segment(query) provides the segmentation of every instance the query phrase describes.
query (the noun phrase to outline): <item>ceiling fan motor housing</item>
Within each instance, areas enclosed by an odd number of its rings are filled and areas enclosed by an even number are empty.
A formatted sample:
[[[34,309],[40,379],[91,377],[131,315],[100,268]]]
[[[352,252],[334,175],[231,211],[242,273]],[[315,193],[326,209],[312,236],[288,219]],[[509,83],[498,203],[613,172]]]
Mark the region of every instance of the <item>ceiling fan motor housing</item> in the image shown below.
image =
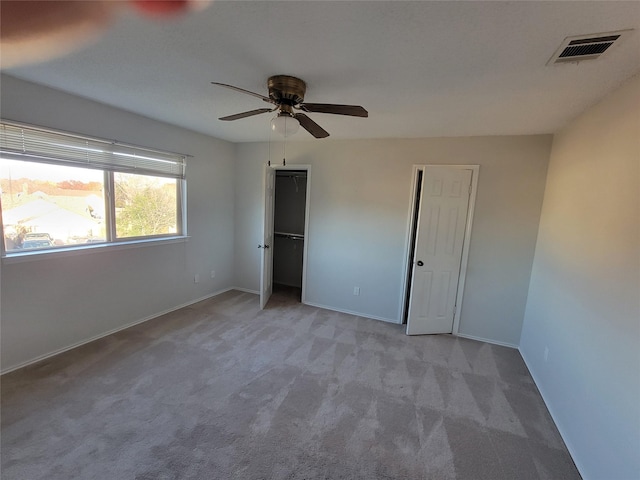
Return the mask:
[[[306,85],[304,81],[295,77],[283,75],[269,77],[268,82],[269,97],[278,104],[293,106],[297,105],[303,102],[306,91]]]

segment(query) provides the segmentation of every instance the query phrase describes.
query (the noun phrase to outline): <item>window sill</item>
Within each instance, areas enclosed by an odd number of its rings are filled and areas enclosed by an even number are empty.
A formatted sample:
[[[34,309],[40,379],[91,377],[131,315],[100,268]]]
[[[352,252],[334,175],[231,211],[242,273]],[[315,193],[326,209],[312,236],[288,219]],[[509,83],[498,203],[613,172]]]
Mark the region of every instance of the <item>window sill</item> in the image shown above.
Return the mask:
[[[88,254],[91,254],[136,248],[155,246],[178,243],[184,243],[189,240],[190,236],[175,236],[149,239],[142,239],[113,243],[93,245],[86,245],[70,247],[62,247],[61,249],[12,253],[8,254],[2,258],[2,264],[11,264],[66,257]]]

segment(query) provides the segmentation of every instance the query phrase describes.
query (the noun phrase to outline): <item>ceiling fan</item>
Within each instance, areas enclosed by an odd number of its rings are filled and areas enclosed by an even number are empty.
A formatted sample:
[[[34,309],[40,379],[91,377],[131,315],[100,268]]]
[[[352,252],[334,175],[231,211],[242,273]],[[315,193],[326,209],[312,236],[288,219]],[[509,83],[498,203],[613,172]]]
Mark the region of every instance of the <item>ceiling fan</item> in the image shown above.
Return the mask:
[[[277,119],[282,118],[285,122],[292,118],[298,121],[301,126],[316,138],[325,138],[329,136],[328,132],[306,115],[295,111],[325,113],[359,117],[368,117],[368,112],[362,106],[312,103],[304,103],[304,96],[306,92],[306,85],[304,81],[295,77],[283,75],[279,75],[268,78],[268,97],[234,86],[216,82],[211,83],[259,98],[276,106],[272,108],[262,108],[219,118],[223,121],[231,121],[278,110]]]

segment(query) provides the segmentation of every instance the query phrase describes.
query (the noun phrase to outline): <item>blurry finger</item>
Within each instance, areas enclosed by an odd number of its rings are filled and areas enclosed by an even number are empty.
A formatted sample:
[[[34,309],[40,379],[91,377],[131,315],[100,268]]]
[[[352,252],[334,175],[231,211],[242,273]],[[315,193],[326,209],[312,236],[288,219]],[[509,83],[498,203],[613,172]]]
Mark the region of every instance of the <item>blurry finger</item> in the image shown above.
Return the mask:
[[[5,68],[45,60],[68,52],[86,45],[94,41],[113,19],[115,11],[127,6],[131,6],[144,16],[159,17],[169,17],[195,10],[205,9],[211,0],[92,0],[86,1],[30,0],[1,0],[0,5],[0,67]]]
[[[101,1],[7,1],[3,0],[0,5],[0,24],[1,66],[6,67],[36,61],[52,57],[60,52],[68,51],[83,45],[105,29],[113,15],[113,10],[123,5],[123,2]]]
[[[202,10],[208,6],[211,2],[210,0],[130,0],[132,5],[141,12],[149,15],[160,16],[169,16],[182,13],[186,13],[188,11],[195,11]]]

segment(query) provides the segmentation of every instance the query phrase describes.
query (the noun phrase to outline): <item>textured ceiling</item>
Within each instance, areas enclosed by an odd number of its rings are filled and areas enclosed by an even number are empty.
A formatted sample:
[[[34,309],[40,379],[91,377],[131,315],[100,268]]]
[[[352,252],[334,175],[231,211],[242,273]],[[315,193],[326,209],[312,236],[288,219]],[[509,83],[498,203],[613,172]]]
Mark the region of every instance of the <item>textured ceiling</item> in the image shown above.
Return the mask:
[[[235,142],[267,141],[271,114],[222,123],[218,117],[266,106],[258,99],[209,84],[213,81],[228,83],[266,95],[266,78],[277,73],[297,76],[308,82],[307,102],[360,104],[369,110],[369,119],[319,114],[308,114],[336,138],[389,138],[552,133],[640,70],[640,2],[449,2],[357,1],[233,2],[217,1],[206,10],[177,20],[153,21],[130,14],[124,16],[96,43],[64,57],[40,64],[6,71],[10,75],[67,91],[133,112]],[[566,36],[604,32],[630,28],[636,30],[620,44],[613,47],[600,60],[546,67],[546,63]],[[293,140],[313,139],[302,130]]]

